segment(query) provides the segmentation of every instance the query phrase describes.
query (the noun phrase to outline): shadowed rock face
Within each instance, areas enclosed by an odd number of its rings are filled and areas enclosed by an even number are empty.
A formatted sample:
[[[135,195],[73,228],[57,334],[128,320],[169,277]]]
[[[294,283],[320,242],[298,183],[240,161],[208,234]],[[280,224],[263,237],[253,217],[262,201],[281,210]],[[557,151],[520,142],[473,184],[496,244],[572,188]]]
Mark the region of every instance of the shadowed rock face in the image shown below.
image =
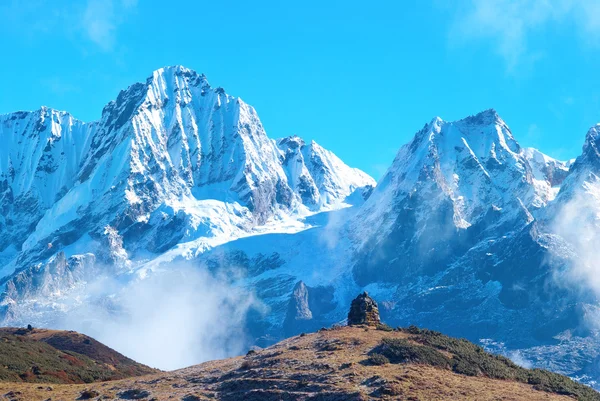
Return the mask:
[[[380,319],[378,306],[376,302],[369,296],[367,292],[364,292],[352,301],[348,317],[348,325],[366,325],[375,326],[380,324]]]
[[[288,304],[288,308],[283,326],[285,336],[295,335],[303,332],[313,331],[327,324],[326,314],[337,307],[333,299],[334,287],[309,287],[302,280],[296,283]]]
[[[309,295],[308,290],[305,284],[301,281],[296,284],[293,292],[291,301],[289,305],[289,309],[288,316],[292,317],[296,320],[309,320],[313,318],[312,313],[309,307]]]

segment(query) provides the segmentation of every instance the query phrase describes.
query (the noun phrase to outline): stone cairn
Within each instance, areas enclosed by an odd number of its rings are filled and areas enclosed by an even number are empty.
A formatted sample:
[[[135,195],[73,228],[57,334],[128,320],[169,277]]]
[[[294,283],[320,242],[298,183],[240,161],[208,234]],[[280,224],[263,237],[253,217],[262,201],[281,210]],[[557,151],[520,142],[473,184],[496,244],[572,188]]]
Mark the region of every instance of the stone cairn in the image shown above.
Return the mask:
[[[357,297],[352,301],[348,317],[348,325],[359,325],[376,326],[380,324],[380,317],[377,303],[369,296],[367,292],[364,292]]]

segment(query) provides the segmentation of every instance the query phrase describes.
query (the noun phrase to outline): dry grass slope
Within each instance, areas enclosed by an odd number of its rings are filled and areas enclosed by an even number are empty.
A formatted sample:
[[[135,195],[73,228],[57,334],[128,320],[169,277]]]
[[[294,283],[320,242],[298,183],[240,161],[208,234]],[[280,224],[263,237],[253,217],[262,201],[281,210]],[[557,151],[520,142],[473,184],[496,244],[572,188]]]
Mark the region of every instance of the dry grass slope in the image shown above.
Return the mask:
[[[432,332],[415,329],[392,330],[381,325],[380,329],[359,327],[341,327],[291,338],[266,349],[250,353],[246,356],[205,363],[181,370],[109,382],[84,385],[53,385],[51,389],[44,386],[21,383],[0,383],[0,396],[12,400],[72,400],[79,399],[112,400],[130,399],[191,401],[206,400],[243,401],[298,400],[329,401],[398,400],[548,400],[598,399],[598,393],[561,376],[522,369],[503,358],[487,354],[478,347],[463,340],[457,340]],[[379,363],[372,363],[375,354],[382,356]]]

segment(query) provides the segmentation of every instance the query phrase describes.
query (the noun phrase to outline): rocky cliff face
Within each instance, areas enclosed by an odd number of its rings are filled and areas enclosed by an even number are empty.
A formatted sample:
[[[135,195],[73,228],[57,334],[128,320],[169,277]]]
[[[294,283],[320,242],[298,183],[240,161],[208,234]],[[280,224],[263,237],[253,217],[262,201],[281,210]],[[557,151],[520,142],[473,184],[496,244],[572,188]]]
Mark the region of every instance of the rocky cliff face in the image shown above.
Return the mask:
[[[348,167],[333,153],[323,148],[314,141],[307,145],[302,139],[296,136],[279,139],[276,143],[284,155],[283,164],[289,184],[294,191],[302,200],[304,204],[316,210],[328,209],[342,202],[356,190],[364,190],[374,187],[375,183],[362,171]]]
[[[412,141],[400,150],[394,162],[367,202],[353,226],[361,257],[354,269],[355,278],[362,284],[382,280],[409,281],[407,274],[435,274],[436,270],[444,269],[445,261],[467,251],[494,232],[504,232],[521,229],[534,220],[532,212],[545,205],[550,196],[546,187],[535,185],[533,171],[524,153],[507,126],[492,109],[457,122],[446,122],[438,118],[433,120],[417,133]],[[381,259],[393,260],[391,264]]]

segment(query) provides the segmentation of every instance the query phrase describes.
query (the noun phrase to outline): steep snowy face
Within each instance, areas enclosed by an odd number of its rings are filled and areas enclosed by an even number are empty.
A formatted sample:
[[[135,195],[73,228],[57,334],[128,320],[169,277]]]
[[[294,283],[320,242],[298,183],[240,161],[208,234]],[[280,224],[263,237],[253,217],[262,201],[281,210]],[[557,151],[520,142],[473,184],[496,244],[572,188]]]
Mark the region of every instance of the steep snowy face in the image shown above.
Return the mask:
[[[365,206],[371,222],[382,221],[385,225],[390,219],[382,219],[384,214],[393,214],[398,211],[396,204],[411,200],[418,209],[431,211],[442,205],[450,205],[453,226],[458,229],[465,229],[476,223],[491,210],[499,211],[506,208],[512,211],[519,209],[523,210],[543,202],[532,186],[532,172],[527,160],[507,126],[492,109],[474,116],[454,122],[446,122],[437,117],[417,133],[411,142],[401,148],[392,165]],[[415,197],[421,198],[422,202],[414,203]]]
[[[578,242],[583,239],[596,236],[596,230],[598,234],[600,240],[600,225],[596,222],[600,220],[600,124],[589,129],[582,150],[582,154],[576,159],[567,163],[569,170],[568,175],[563,179],[556,197],[540,215],[539,220],[545,226],[547,231],[554,232],[563,237],[573,237]],[[584,231],[586,235],[578,235]],[[591,227],[598,226],[597,230]]]
[[[306,165],[304,158],[303,150],[306,146],[304,140],[296,136],[279,139],[276,144],[282,153],[282,164],[287,177],[288,182],[294,192],[301,198],[303,203],[312,207],[319,205],[320,201],[320,193],[318,188]]]
[[[68,247],[67,257],[76,252],[95,252],[107,229],[123,244],[125,258],[136,256],[136,251],[160,254],[182,242],[219,238],[219,244],[250,233],[258,226],[341,206],[344,199],[356,188],[374,183],[367,175],[344,164],[332,154],[316,145],[303,146],[299,156],[303,165],[298,175],[292,167],[286,151],[268,138],[255,110],[240,99],[229,95],[221,88],[211,88],[205,76],[180,66],[157,69],[145,82],[132,85],[106,106],[99,121],[87,124],[77,121],[68,114],[47,109],[31,113],[17,113],[0,117],[0,137],[7,145],[0,149],[0,205],[3,211],[0,221],[0,263],[7,271],[21,270],[50,257]]]
[[[177,198],[192,195],[197,199],[231,199],[239,201],[252,210],[257,222],[263,223],[278,206],[290,207],[294,201],[280,166],[276,149],[267,136],[254,109],[240,99],[227,95],[222,88],[212,89],[204,76],[179,66],[156,70],[145,84],[135,84],[122,93],[104,109],[101,126],[92,144],[92,152],[84,164],[80,179],[86,180],[89,175],[113,169],[112,154],[118,153],[126,171],[126,177],[119,177],[117,171],[106,178],[105,187],[123,184],[135,219],[150,218],[146,213],[165,197],[173,196]]]
[[[533,182],[535,190],[539,197],[537,200],[539,205],[545,205],[556,197],[560,189],[563,182],[569,173],[572,161],[565,162],[554,159],[533,148],[525,148],[522,153],[527,160],[531,168]]]
[[[316,142],[312,141],[309,145],[302,149],[305,162],[310,173],[321,194],[321,205],[333,205],[343,200],[358,189],[371,188],[375,187],[376,183],[371,177],[360,170],[348,166],[341,161],[336,155],[320,146]]]
[[[96,124],[86,124],[77,120],[67,113],[43,107],[35,112],[21,112],[0,116],[0,185],[0,253],[18,250],[44,213],[63,197],[76,182],[80,164],[88,151],[90,139],[95,131]]]
[[[553,256],[569,255],[569,260],[559,269],[557,274],[564,285],[582,292],[586,290],[592,291],[596,299],[600,299],[600,266],[597,255],[597,248],[600,238],[600,123],[589,130],[581,154],[571,166],[570,173],[566,178],[556,198],[545,210],[540,219],[546,231],[550,232],[558,238],[557,245],[551,248]],[[600,328],[600,319],[593,318],[591,325]]]
[[[367,253],[357,269],[365,280],[375,279],[376,269],[381,257],[395,260],[402,266],[395,266],[389,274],[401,274],[409,266],[422,266],[425,270],[443,267],[443,261],[472,247],[486,232],[503,230],[503,225],[518,229],[533,221],[532,211],[546,204],[549,198],[545,188],[539,188],[534,185],[534,173],[525,154],[506,125],[494,110],[489,110],[453,123],[436,118],[417,133],[411,142],[401,148],[392,165],[365,204],[359,218],[352,226],[359,249]]]
[[[340,204],[357,189],[363,189],[375,186],[375,181],[369,176],[360,170],[349,167],[331,152],[323,148],[314,141],[307,145],[302,139],[296,136],[291,136],[277,141],[277,145],[283,154],[283,167],[292,190],[301,198],[303,203],[313,209],[331,208]]]
[[[600,124],[597,124],[588,130],[582,150],[582,154],[574,161],[570,162],[570,175],[565,179],[557,198],[557,203],[562,203],[571,199],[581,191],[590,193],[594,193],[594,187],[598,181],[598,177],[600,177]]]

